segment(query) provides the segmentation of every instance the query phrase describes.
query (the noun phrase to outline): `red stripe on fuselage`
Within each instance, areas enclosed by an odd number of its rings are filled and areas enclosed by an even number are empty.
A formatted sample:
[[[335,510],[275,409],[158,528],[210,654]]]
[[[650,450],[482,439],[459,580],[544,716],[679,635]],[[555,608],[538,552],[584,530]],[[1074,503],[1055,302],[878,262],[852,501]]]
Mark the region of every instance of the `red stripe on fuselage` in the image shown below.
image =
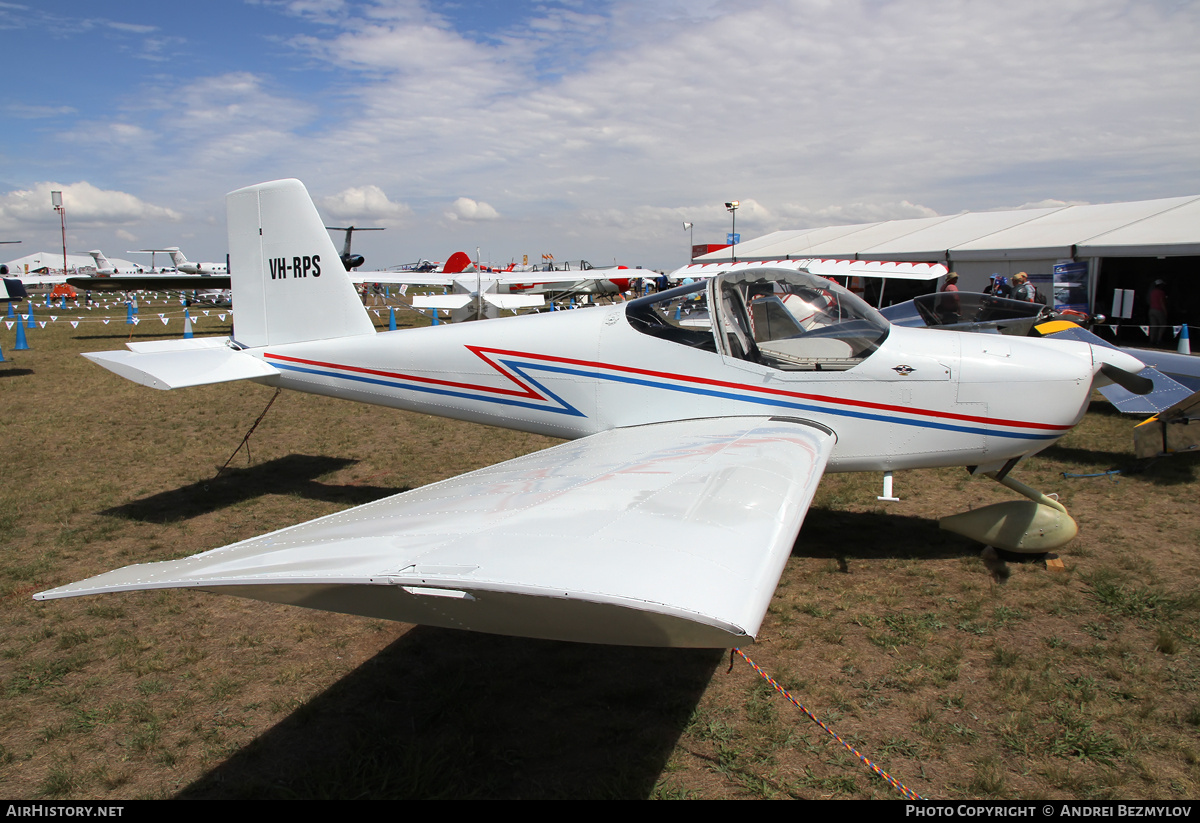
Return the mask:
[[[1018,421],[915,408],[762,387],[757,387],[709,378],[690,376],[626,366],[619,366],[593,361],[476,346],[466,347],[483,358],[483,352],[608,370],[697,384],[707,385],[845,406],[925,416],[943,419],[1039,430],[1058,431],[1069,431],[1073,426]]]

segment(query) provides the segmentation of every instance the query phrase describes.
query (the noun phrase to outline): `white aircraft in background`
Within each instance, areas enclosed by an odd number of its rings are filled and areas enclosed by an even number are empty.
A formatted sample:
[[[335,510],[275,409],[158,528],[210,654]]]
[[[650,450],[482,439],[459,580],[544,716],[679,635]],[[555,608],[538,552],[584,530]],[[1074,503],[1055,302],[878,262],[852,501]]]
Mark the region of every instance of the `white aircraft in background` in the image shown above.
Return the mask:
[[[1114,381],[1138,390],[1142,363],[1123,352],[1082,342],[1018,338],[892,326],[854,294],[805,270],[805,263],[732,265],[699,282],[621,304],[377,334],[302,183],[286,179],[237,190],[226,197],[237,324],[235,337],[129,343],[129,350],[84,355],[126,378],[160,389],[242,380],[570,439],[570,443],[185,559],[131,566],[34,595],[40,600],[108,592],[187,588],[407,622],[540,638],[652,646],[723,647],[745,643],[756,635],[823,472],[968,466],[1027,497],[948,518],[942,524],[1005,549],[1043,553],[1072,539],[1077,527],[1061,504],[1013,480],[1009,473],[1021,458],[1050,446],[1081,420],[1094,386]]]
[[[448,311],[452,322],[498,318],[502,312],[545,307],[547,296],[617,294],[629,288],[630,284],[628,277],[611,280],[593,277],[581,279],[582,272],[561,271],[517,272],[515,264],[500,270],[475,264],[466,252],[454,252],[443,264],[407,271],[353,272],[350,277],[357,284],[394,284],[441,287],[451,290],[446,294],[413,295],[411,303],[414,308]],[[608,274],[619,270],[624,274],[631,270],[622,269],[596,270]]]
[[[177,246],[159,250],[143,250],[147,251],[164,251],[169,254],[177,271],[185,274],[200,275],[225,275],[229,273],[228,265],[224,263],[206,262],[189,262]]]
[[[86,252],[93,258],[95,262],[96,274],[101,276],[121,274],[143,273],[143,269],[140,267],[121,269],[114,264],[110,262],[103,252],[97,249]]]
[[[215,302],[227,301],[229,297],[230,278],[227,264],[205,263],[189,263],[176,246],[158,249],[141,249],[131,253],[166,253],[171,255],[176,270],[155,270],[153,258],[149,274],[140,268],[124,271],[117,270],[99,250],[88,252],[96,259],[97,273],[95,277],[75,276],[66,279],[68,284],[78,289],[113,292],[119,291],[159,290],[197,293],[197,298]]]

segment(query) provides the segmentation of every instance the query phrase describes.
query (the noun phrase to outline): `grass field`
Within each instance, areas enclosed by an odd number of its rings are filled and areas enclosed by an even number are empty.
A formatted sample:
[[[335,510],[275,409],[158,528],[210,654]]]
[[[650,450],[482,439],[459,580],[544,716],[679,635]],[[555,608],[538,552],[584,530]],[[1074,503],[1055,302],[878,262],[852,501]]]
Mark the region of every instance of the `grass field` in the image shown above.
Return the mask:
[[[12,798],[418,797],[894,798],[898,796],[754,673],[727,652],[631,649],[512,639],[368,620],[192,592],[139,593],[36,603],[30,594],[127,564],[185,556],[546,447],[551,439],[315,397],[283,393],[229,470],[215,477],[274,391],[242,383],[161,393],[126,382],[79,357],[77,352],[121,348],[131,333],[120,308],[104,326],[93,312],[70,310],[28,334],[31,351],[13,352],[14,331],[0,325],[3,467],[0,492],[0,795]],[[1161,459],[1140,472],[1092,478],[1062,477],[1133,466],[1129,420],[1096,405],[1078,429],[1018,470],[1019,479],[1062,498],[1080,524],[1080,536],[1061,552],[1063,571],[1035,561],[984,564],[976,544],[937,529],[936,517],[1014,495],[961,469],[898,473],[899,503],[879,503],[879,475],[826,475],[788,564],[758,642],[744,651],[844,738],[921,795],[933,798],[1195,798],[1200,796],[1200,672],[1198,668],[1200,509],[1195,456]],[[178,319],[166,326],[145,303],[134,340],[181,333]],[[198,323],[197,333],[229,333],[214,314]]]

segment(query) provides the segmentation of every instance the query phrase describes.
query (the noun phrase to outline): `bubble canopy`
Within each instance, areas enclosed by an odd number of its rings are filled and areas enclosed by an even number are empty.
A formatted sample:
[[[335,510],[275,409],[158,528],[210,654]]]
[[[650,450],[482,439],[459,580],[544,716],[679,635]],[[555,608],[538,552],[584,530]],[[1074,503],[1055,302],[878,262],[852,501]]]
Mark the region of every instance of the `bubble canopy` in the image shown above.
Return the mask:
[[[836,283],[801,270],[752,268],[716,275],[707,282],[696,282],[628,303],[626,317],[637,331],[663,339],[784,370],[846,370],[854,367],[875,351],[888,335],[889,322],[866,302]]]

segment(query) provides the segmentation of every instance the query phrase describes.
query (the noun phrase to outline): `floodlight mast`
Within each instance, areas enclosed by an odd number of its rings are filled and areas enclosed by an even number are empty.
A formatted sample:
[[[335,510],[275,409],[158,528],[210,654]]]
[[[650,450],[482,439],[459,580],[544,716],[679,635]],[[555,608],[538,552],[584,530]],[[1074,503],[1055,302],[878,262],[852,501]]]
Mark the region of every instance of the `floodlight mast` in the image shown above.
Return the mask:
[[[734,200],[725,203],[725,207],[732,214],[732,227],[730,236],[732,248],[732,262],[737,263],[736,252],[736,211],[740,205],[740,201]]]
[[[60,214],[60,220],[62,236],[63,262],[63,276],[67,276],[67,254],[65,236],[65,207],[63,204],[62,191],[52,191],[51,194],[53,209]]]

